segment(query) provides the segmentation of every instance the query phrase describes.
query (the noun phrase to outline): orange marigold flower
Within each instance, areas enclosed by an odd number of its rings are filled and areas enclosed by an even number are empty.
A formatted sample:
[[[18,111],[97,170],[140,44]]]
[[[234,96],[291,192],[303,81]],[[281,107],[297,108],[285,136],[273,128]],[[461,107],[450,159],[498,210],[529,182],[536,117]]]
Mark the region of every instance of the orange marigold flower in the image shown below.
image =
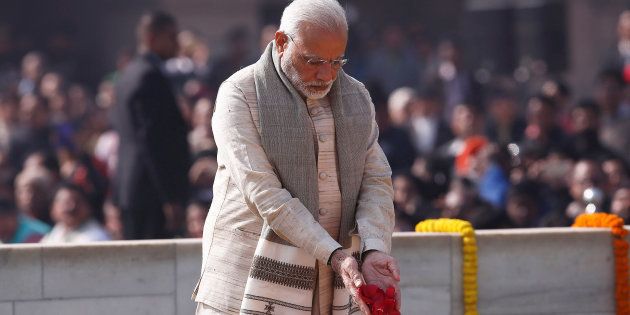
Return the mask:
[[[623,228],[624,220],[617,215],[604,213],[595,213],[591,214],[583,214],[577,217],[572,227],[611,228],[613,250],[615,263],[615,287],[616,309],[616,314],[621,315],[630,315],[630,291],[628,263],[628,253],[629,245],[625,238],[629,232]]]

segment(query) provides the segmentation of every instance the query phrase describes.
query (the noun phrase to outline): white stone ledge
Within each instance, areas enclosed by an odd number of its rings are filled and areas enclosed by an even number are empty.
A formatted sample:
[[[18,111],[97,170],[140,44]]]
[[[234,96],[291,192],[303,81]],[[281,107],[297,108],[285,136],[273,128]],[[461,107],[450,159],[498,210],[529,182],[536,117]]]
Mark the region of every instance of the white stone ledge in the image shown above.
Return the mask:
[[[174,294],[175,290],[175,245],[171,242],[163,241],[161,242],[122,242],[102,243],[92,246],[87,244],[75,246],[43,247],[42,252],[44,298],[105,297],[127,295]]]
[[[76,245],[0,245],[0,315],[47,314],[193,314],[195,306],[190,300],[190,295],[198,277],[201,260],[201,241],[192,239],[173,240],[127,241],[105,242]],[[484,230],[476,232],[479,251],[479,314],[514,315],[579,314],[603,315],[614,314],[614,272],[610,233],[608,229],[576,228],[544,228],[546,229]],[[461,237],[456,233],[424,233],[404,232],[394,234],[392,253],[399,261],[402,275],[403,314],[453,315],[462,313],[461,262]],[[73,309],[82,312],[71,313]]]
[[[13,303],[11,302],[0,302],[0,315],[13,315]]]
[[[42,292],[42,272],[41,247],[34,245],[17,245],[15,246],[4,246],[0,247],[0,301],[29,300],[41,299],[43,297]]]
[[[170,315],[175,314],[175,303],[173,297],[169,295],[156,296],[119,297],[97,298],[68,299],[60,300],[48,300],[16,302],[15,307],[14,315],[31,315],[35,314],[58,315],[122,315]]]

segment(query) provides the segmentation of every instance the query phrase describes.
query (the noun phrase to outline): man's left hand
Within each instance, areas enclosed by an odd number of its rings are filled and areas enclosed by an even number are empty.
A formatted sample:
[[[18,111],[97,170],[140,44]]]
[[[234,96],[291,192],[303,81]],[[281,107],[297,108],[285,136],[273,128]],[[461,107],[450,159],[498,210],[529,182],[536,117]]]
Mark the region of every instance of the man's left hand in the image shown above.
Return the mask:
[[[390,286],[395,288],[396,293],[397,309],[400,310],[401,302],[401,293],[398,284],[400,280],[400,273],[398,265],[395,259],[391,256],[383,252],[374,250],[376,251],[370,251],[364,255],[362,265],[362,274],[367,284],[371,284],[379,286],[381,289],[385,290]]]

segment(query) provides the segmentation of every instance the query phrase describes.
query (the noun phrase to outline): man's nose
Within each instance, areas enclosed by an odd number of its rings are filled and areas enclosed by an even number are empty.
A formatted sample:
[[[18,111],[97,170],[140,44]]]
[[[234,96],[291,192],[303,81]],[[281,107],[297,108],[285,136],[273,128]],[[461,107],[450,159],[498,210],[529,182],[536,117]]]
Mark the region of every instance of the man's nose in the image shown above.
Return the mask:
[[[337,71],[332,65],[332,64],[328,62],[318,67],[317,74],[317,79],[323,81],[327,81],[325,82],[331,81],[335,78]]]

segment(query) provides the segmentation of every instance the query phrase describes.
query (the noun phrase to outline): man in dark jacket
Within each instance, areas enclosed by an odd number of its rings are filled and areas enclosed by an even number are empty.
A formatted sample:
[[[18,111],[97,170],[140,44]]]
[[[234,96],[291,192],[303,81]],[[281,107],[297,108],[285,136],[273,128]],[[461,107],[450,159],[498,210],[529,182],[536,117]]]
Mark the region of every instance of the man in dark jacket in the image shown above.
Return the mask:
[[[187,126],[178,108],[172,88],[162,69],[163,61],[175,56],[178,50],[176,20],[171,16],[160,11],[143,15],[138,26],[139,55],[130,63],[117,82],[117,104],[113,113],[113,124],[120,137],[118,165],[114,180],[114,198],[121,211],[125,238],[130,239],[163,238],[173,236],[178,230],[183,205],[186,200],[188,192],[187,173],[190,159],[187,141]]]

